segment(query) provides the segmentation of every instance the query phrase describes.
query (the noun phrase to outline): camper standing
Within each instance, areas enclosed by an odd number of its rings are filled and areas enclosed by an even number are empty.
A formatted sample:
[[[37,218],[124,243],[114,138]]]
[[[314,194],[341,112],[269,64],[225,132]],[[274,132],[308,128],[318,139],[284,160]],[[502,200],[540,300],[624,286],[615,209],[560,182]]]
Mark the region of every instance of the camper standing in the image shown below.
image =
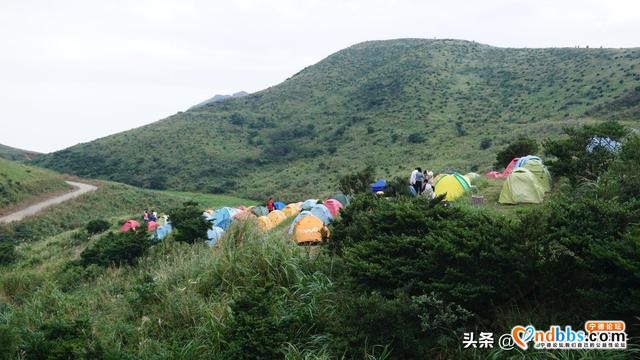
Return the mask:
[[[275,208],[274,199],[273,197],[270,197],[267,202],[267,206],[268,212],[270,212],[274,211]]]

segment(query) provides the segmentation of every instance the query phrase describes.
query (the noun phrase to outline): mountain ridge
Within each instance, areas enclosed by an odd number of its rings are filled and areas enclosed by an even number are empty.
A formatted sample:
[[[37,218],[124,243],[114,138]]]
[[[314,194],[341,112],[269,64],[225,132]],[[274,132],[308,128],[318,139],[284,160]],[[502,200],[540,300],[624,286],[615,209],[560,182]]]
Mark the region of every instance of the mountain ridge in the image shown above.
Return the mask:
[[[579,48],[519,49],[494,47],[469,41],[403,39],[363,42],[332,54],[318,63],[303,69],[281,83],[245,97],[230,99],[191,109],[151,124],[39,157],[35,163],[83,176],[99,177],[145,187],[232,193],[259,199],[268,195],[297,198],[331,192],[338,176],[371,163],[377,166],[380,176],[402,175],[415,165],[439,170],[454,169],[464,171],[489,169],[496,152],[514,136],[532,134],[539,138],[559,135],[563,127],[614,118],[636,125],[640,119],[638,108],[640,89],[640,49],[589,49]]]

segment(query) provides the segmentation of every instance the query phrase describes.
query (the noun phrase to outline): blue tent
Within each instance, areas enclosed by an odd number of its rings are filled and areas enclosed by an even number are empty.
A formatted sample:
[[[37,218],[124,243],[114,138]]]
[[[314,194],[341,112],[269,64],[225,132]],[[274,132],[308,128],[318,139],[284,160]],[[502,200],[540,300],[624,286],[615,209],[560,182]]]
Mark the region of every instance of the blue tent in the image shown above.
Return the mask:
[[[328,225],[333,219],[333,217],[328,209],[325,205],[321,204],[315,204],[311,210],[310,209],[311,214],[317,217],[322,220],[325,225]]]
[[[283,210],[286,206],[286,204],[285,203],[281,201],[278,201],[274,203],[274,206],[276,210]]]
[[[542,162],[542,159],[537,156],[529,155],[519,158],[518,161],[516,163],[515,168],[522,167],[530,160],[538,160]]]
[[[590,153],[594,151],[598,147],[602,148],[610,152],[618,152],[621,148],[621,143],[612,139],[608,137],[595,136],[591,138],[590,143],[586,146],[586,150]]]
[[[155,229],[155,238],[158,240],[162,240],[172,231],[172,227],[170,223],[167,223]]]
[[[224,234],[224,230],[219,227],[215,226],[211,228],[213,229],[208,230],[207,233],[208,241],[204,241],[210,246],[214,246],[221,239]]]
[[[215,211],[212,215],[210,219],[213,223],[213,225],[222,228],[223,230],[227,230],[233,220],[233,216],[236,214],[237,210],[228,207],[224,207]]]
[[[289,235],[293,235],[293,234],[295,227],[295,226],[300,219],[306,216],[311,216],[313,215],[310,211],[304,210],[306,211],[302,211],[296,216],[291,224],[289,231]]]
[[[387,186],[387,182],[383,179],[379,179],[379,180],[372,184],[371,187],[372,192],[385,191]]]
[[[318,202],[318,200],[316,199],[309,199],[305,201],[304,201],[301,206],[301,210],[311,210]]]

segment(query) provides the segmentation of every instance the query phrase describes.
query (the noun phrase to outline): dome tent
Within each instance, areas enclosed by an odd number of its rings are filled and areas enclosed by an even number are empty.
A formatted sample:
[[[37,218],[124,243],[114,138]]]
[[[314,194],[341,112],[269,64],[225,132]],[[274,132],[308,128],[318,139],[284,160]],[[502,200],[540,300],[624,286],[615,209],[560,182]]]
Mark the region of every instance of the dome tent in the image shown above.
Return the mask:
[[[324,224],[322,220],[312,215],[311,215],[301,217],[294,225],[294,239],[298,244],[311,243],[316,243],[322,241],[322,233],[325,232],[328,236],[329,230]]]
[[[274,201],[274,206],[275,210],[283,210],[285,208],[286,204],[284,202],[280,201],[276,201],[275,203]]]
[[[233,220],[234,216],[238,214],[239,210],[227,207],[222,207],[224,208],[217,209],[211,216],[208,220],[211,220],[215,226],[222,228],[223,230],[227,230]]]
[[[308,199],[301,204],[301,210],[312,210],[310,209],[318,203],[318,200],[316,199]]]
[[[325,225],[328,225],[333,219],[333,217],[328,209],[325,205],[321,204],[317,204],[313,206],[313,207],[310,211],[312,214],[322,220]]]
[[[325,205],[331,214],[334,218],[338,216],[340,210],[343,206],[343,204],[337,200],[335,199],[326,199],[323,204]]]
[[[271,212],[267,215],[273,226],[274,227],[285,221],[287,217],[286,216],[283,211],[279,210],[275,210]]]
[[[265,216],[269,213],[268,209],[264,206],[256,206],[251,209],[251,211],[252,213],[259,217],[261,216]]]
[[[532,159],[526,162],[522,167],[528,169],[535,176],[543,190],[547,192],[551,190],[551,179],[550,174],[548,170],[544,165],[541,160]]]
[[[464,195],[464,193],[470,189],[470,187],[467,181],[463,176],[458,173],[453,173],[440,177],[435,184],[435,192],[436,196],[447,194],[444,199],[446,201],[453,201],[459,198]]]
[[[296,215],[301,211],[300,206],[300,204],[296,203],[290,203],[292,204],[288,204],[283,210],[283,214],[284,213],[286,217],[291,217]]]
[[[215,246],[220,239],[221,239],[224,234],[225,231],[221,228],[216,226],[213,226],[212,228],[207,231],[207,235],[208,241],[204,241],[210,246]]]
[[[533,173],[526,168],[523,167],[514,169],[504,183],[499,198],[499,203],[504,204],[537,203],[543,202],[544,190]]]
[[[293,220],[289,229],[289,235],[293,235],[293,234],[295,227],[295,226],[299,220],[306,216],[313,216],[313,215],[310,211],[306,210],[302,211],[301,211]]]
[[[387,184],[386,180],[382,179],[380,179],[375,182],[376,183],[371,184],[371,190],[374,194],[375,193],[379,191],[386,191],[387,185]]]
[[[348,196],[345,196],[347,195],[341,193],[337,193],[330,197],[330,199],[334,199],[340,202],[344,206],[350,205],[349,204],[350,202]]]
[[[128,220],[120,227],[119,231],[122,233],[129,232],[127,231],[133,230],[135,231],[140,225],[138,221],[134,220]]]
[[[272,229],[274,227],[273,224],[270,219],[266,216],[259,216],[257,219],[258,226],[260,229],[260,230],[264,231]]]

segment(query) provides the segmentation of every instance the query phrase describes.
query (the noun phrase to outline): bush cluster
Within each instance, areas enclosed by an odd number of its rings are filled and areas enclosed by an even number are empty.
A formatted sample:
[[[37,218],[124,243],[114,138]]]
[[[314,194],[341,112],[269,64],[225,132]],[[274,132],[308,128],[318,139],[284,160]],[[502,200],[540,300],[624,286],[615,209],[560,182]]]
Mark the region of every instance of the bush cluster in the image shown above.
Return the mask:
[[[92,246],[84,250],[81,254],[80,264],[85,265],[95,264],[101,266],[117,265],[118,266],[126,264],[131,265],[135,264],[140,257],[146,254],[148,249],[153,243],[145,229],[140,229],[137,231],[130,231],[123,233],[119,233],[109,232],[102,237]]]

